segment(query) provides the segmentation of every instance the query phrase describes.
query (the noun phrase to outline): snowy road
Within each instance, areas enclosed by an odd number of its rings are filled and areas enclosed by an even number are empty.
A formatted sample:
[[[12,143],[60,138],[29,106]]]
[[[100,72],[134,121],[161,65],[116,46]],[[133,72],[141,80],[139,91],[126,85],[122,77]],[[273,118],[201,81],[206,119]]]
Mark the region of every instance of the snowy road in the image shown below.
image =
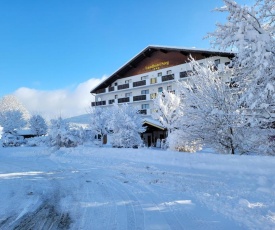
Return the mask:
[[[203,153],[197,154],[191,154],[145,149],[121,149],[86,147],[81,147],[74,149],[63,149],[56,152],[41,148],[0,148],[0,229],[66,229],[192,229],[275,229],[275,158],[270,157],[228,156]]]

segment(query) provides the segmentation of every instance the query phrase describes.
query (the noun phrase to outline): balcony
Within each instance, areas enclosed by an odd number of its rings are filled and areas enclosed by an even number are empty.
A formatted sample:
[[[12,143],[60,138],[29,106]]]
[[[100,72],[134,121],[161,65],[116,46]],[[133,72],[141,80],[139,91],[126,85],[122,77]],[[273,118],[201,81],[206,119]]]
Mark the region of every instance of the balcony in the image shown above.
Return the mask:
[[[142,81],[133,82],[133,87],[136,87],[146,85],[146,80],[142,80]]]
[[[105,93],[105,91],[106,93],[105,88],[101,88],[103,89],[99,89],[94,93],[98,94]]]
[[[180,78],[182,78],[189,77],[192,73],[194,71],[191,70],[186,71],[180,72]]]
[[[115,101],[116,100],[112,99],[108,101],[109,104],[113,104]]]
[[[129,83],[126,84],[118,85],[118,90],[126,89],[129,88]]]
[[[143,110],[139,110],[138,113],[141,114],[146,115],[147,113],[147,109],[141,109]]]
[[[91,105],[92,107],[97,106],[106,105],[106,101],[99,101],[97,102],[92,102]]]
[[[133,99],[133,101],[137,101],[146,100],[146,95],[137,95],[139,96],[134,96]]]
[[[110,87],[108,89],[109,93],[110,92],[114,91],[114,86]]]
[[[174,74],[168,74],[170,75],[166,75],[162,76],[162,82],[172,80],[174,80]]]
[[[128,97],[123,97],[125,98],[120,98],[118,99],[118,103],[125,103],[130,101],[130,98]]]

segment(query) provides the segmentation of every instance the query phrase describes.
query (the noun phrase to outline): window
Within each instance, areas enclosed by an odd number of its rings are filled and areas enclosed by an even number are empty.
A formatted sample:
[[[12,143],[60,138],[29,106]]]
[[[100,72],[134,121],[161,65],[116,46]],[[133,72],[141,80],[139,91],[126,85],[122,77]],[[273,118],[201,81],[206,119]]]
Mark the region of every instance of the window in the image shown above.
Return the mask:
[[[184,78],[189,76],[193,74],[191,73],[194,71],[189,70],[187,71],[180,72],[180,78]]]
[[[161,77],[162,76],[162,72],[159,72],[158,75],[158,77]]]
[[[159,87],[158,90],[158,92],[163,92],[163,87]]]
[[[142,104],[141,107],[143,109],[149,109],[149,104]]]
[[[150,81],[151,84],[153,84],[157,83],[157,78],[151,78]]]
[[[157,93],[154,93],[150,94],[150,99],[155,99],[157,95]]]
[[[113,104],[115,101],[116,100],[113,99],[109,100],[109,104]]]
[[[113,84],[115,85],[113,86],[117,86],[117,82]]]
[[[141,94],[144,95],[145,94],[149,94],[149,90],[141,90]]]
[[[172,86],[170,85],[168,86],[167,87],[167,91],[172,91]]]
[[[131,91],[130,93],[125,93],[125,97],[131,97],[132,95]]]
[[[220,59],[216,59],[214,62],[216,67],[217,66],[220,64]]]
[[[141,80],[146,80],[147,78],[147,76],[143,76],[142,75]]]
[[[167,75],[172,74],[172,71],[171,70],[167,70]]]

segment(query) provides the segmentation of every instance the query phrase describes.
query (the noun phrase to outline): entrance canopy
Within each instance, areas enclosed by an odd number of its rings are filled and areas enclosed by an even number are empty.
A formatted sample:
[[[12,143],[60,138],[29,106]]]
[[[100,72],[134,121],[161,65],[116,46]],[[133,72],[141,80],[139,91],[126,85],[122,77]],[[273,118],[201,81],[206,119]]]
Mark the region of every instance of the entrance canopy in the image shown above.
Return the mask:
[[[143,126],[147,126],[148,128],[146,129],[151,128],[161,131],[165,131],[166,129],[160,122],[149,118],[147,118],[143,120]]]

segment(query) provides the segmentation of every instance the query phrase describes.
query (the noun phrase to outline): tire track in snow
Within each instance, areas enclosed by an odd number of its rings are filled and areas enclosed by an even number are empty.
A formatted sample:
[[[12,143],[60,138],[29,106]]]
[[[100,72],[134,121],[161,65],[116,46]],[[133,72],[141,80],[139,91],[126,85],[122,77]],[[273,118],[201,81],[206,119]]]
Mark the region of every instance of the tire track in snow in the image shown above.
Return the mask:
[[[112,178],[113,179],[109,179],[108,184],[112,185],[113,193],[114,194],[121,199],[122,199],[121,202],[125,204],[124,205],[126,209],[127,219],[127,229],[144,229],[144,212],[139,200],[129,188],[128,184],[126,183],[122,183],[121,181],[115,180]]]

